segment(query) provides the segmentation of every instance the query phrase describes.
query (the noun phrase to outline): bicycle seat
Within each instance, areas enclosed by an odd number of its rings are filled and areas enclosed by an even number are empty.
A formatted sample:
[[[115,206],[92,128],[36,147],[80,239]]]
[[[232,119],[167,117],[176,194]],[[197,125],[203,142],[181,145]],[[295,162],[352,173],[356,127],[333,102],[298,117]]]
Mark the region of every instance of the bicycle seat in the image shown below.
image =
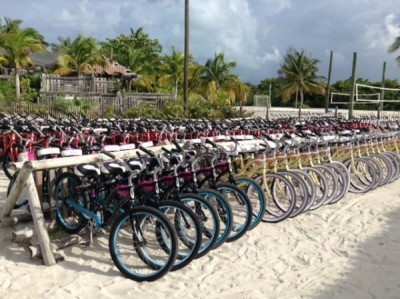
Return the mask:
[[[144,166],[140,159],[131,159],[128,161],[129,167],[130,165],[131,170],[139,170],[140,172],[144,170],[145,167]]]
[[[40,157],[48,155],[59,155],[60,153],[60,149],[57,147],[51,147],[47,148],[43,148],[37,151],[37,154],[36,152],[37,157]]]
[[[114,175],[121,175],[126,172],[125,168],[121,165],[118,163],[114,162],[110,161],[112,162],[104,162],[101,166],[100,168],[102,173],[104,173]]]
[[[82,163],[84,164],[79,164],[75,166],[74,171],[76,175],[81,176],[85,176],[96,177],[100,175],[100,168],[98,165],[94,164],[86,163]]]

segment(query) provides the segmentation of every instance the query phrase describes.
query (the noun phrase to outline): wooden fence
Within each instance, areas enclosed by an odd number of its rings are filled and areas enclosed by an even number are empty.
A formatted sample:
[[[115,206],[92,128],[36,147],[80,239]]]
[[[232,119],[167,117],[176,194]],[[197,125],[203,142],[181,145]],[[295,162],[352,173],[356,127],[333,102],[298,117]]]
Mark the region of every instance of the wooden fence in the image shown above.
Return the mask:
[[[118,91],[120,82],[113,80],[109,80],[105,78],[98,78],[94,76],[67,77],[63,77],[56,75],[43,74],[41,80],[41,89],[40,91],[41,95],[51,94],[62,94],[75,96],[76,95],[81,95],[83,94],[87,96],[96,95],[114,94]]]
[[[74,114],[84,114],[90,117],[97,117],[107,115],[111,113],[121,116],[125,115],[130,109],[139,107],[143,105],[152,105],[156,109],[160,109],[165,101],[173,99],[173,94],[145,93],[118,93],[114,96],[99,95],[95,96],[82,96],[78,95],[72,98],[63,98],[55,94],[47,94],[41,96],[37,103],[29,102],[22,102],[0,101],[1,112],[12,114],[18,113],[19,114],[24,113],[32,115],[44,115],[49,114],[55,117],[62,117],[66,112]]]

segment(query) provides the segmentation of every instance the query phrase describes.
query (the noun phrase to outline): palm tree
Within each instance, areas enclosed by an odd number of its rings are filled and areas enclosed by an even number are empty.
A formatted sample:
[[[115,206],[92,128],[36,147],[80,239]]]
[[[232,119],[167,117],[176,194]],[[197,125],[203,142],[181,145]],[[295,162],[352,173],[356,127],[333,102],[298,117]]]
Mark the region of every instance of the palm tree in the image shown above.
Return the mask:
[[[202,74],[200,78],[200,84],[206,92],[211,98],[215,99],[219,90],[224,90],[228,92],[228,93],[232,91],[232,83],[236,80],[235,76],[231,74],[231,70],[236,67],[237,63],[234,61],[229,62],[225,62],[225,58],[224,53],[215,54],[214,59],[208,59],[205,65],[202,69]]]
[[[287,100],[294,94],[299,93],[300,97],[299,114],[299,119],[301,116],[301,110],[304,100],[304,93],[312,93],[323,94],[325,91],[324,85],[319,82],[320,77],[316,75],[318,67],[319,60],[310,57],[304,50],[298,51],[292,48],[290,48],[284,58],[284,60],[278,73],[283,76],[284,82],[281,92],[283,100]]]
[[[44,38],[35,28],[27,28],[21,29],[19,26],[22,21],[6,19],[6,25],[1,26],[0,35],[0,48],[2,52],[3,61],[7,60],[7,63],[15,69],[16,95],[17,100],[19,100],[21,96],[20,85],[20,74],[22,69],[32,65],[30,54],[37,52],[41,52],[45,50],[47,45],[44,40]]]
[[[2,25],[2,21],[0,19],[0,34],[3,33],[8,33],[15,32],[19,30],[20,30],[20,26],[22,22],[21,20],[15,20],[5,17],[4,20],[4,25]]]
[[[389,53],[392,53],[396,51],[400,50],[400,36],[399,36],[395,38],[394,42],[390,45],[388,49]],[[396,60],[400,65],[400,56],[398,56],[397,58],[396,56]]]
[[[163,58],[163,63],[161,66],[161,72],[162,74],[158,81],[162,84],[167,82],[174,85],[174,91],[175,99],[177,98],[179,93],[178,91],[181,84],[183,80],[184,68],[184,60],[185,58],[184,53],[180,53],[176,52],[175,48],[172,46],[172,53],[170,56],[166,55]]]
[[[93,65],[99,65],[104,66],[106,62],[105,56],[100,53],[99,46],[97,40],[91,37],[86,37],[80,34],[79,34],[75,40],[71,42],[70,38],[65,39],[59,38],[60,45],[53,45],[53,49],[60,51],[60,55],[57,62],[59,67],[54,73],[64,75],[76,72],[78,76],[82,74],[88,74],[93,73]]]
[[[240,114],[242,117],[243,109],[243,105],[247,102],[250,91],[250,87],[244,83],[240,81],[239,77],[237,76],[231,76],[233,77],[229,80],[230,98],[230,99],[234,100],[239,99],[240,109]]]
[[[154,80],[153,76],[147,74],[146,70],[148,69],[147,66],[148,62],[146,60],[146,53],[144,49],[129,48],[128,53],[128,66],[130,70],[134,73],[138,75],[138,78],[134,82],[135,87],[140,87],[148,91],[153,91],[153,86]],[[129,81],[128,88],[130,92],[132,81]]]

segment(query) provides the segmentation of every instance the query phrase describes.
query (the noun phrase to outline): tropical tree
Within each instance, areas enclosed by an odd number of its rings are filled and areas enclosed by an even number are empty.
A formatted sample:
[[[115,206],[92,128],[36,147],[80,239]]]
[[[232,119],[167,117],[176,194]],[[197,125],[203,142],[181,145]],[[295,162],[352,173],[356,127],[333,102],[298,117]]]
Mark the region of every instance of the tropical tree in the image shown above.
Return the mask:
[[[0,34],[3,33],[8,33],[15,32],[19,30],[20,30],[20,26],[22,22],[22,20],[15,20],[5,17],[4,20],[4,24],[1,23],[3,23],[1,19],[0,22]]]
[[[240,115],[242,115],[243,109],[243,105],[248,101],[248,97],[250,92],[250,86],[240,81],[239,77],[234,75],[233,75],[229,81],[228,82],[225,88],[230,91],[229,92],[229,99],[232,101],[239,100],[240,108]]]
[[[22,69],[32,65],[32,62],[30,56],[32,53],[44,51],[47,46],[42,35],[35,29],[30,27],[24,29],[20,28],[21,20],[16,20],[6,19],[6,24],[1,26],[0,33],[0,47],[3,63],[5,62],[15,70],[15,75],[16,97],[18,101],[21,97],[20,74]]]
[[[215,54],[214,59],[208,59],[203,67],[199,70],[201,74],[199,78],[199,84],[206,96],[210,97],[211,99],[215,99],[219,90],[223,90],[229,92],[227,93],[233,94],[233,87],[237,82],[238,79],[237,76],[231,74],[231,70],[236,67],[237,63],[234,61],[226,62],[224,53]]]
[[[155,82],[154,76],[148,75],[146,71],[148,62],[145,60],[146,55],[145,51],[142,49],[128,48],[128,61],[127,65],[132,72],[139,76],[133,81],[134,86],[138,89],[143,89],[147,91],[153,91],[153,86],[155,85],[154,80]],[[132,80],[130,80],[128,86],[128,90],[131,91]]]
[[[184,53],[178,53],[173,46],[171,55],[165,55],[162,60],[162,64],[160,68],[161,74],[159,81],[161,84],[168,83],[172,84],[174,87],[174,94],[177,99],[179,92],[178,94],[179,88],[183,81],[184,69],[184,60],[185,58]]]
[[[300,51],[290,48],[286,54],[280,69],[278,73],[283,77],[284,83],[281,90],[283,100],[288,100],[293,94],[299,93],[300,98],[299,113],[299,119],[301,116],[301,109],[303,105],[305,93],[310,93],[323,94],[325,90],[324,84],[320,82],[321,77],[317,76],[319,60],[312,58],[303,50]]]
[[[388,49],[389,53],[392,53],[397,51],[400,50],[400,36],[398,36],[398,38],[397,36],[391,45],[390,45]],[[400,54],[397,58],[396,56],[396,60],[400,65]]]
[[[157,39],[151,39],[147,33],[145,33],[143,27],[138,28],[140,29],[135,30],[131,28],[131,35],[120,35],[117,37],[112,39],[108,38],[104,42],[100,42],[102,53],[106,56],[125,66],[129,65],[129,62],[132,51],[141,51],[141,60],[139,64],[142,66],[142,74],[145,73],[149,75],[155,75],[158,71],[162,49],[161,45]],[[130,65],[132,71],[137,67]]]
[[[91,37],[86,37],[80,34],[79,34],[75,40],[59,38],[59,44],[53,45],[52,48],[60,53],[57,63],[59,68],[55,72],[56,74],[67,75],[75,72],[77,75],[93,73],[93,65],[99,65],[104,66],[106,62],[105,56],[101,54],[97,40]]]

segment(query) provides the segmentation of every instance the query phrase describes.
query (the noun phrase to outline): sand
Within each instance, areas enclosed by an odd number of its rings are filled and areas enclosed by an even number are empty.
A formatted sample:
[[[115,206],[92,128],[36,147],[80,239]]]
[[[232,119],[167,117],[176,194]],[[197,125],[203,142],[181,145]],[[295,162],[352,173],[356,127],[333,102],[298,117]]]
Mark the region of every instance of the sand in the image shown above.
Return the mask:
[[[391,184],[361,195],[348,194],[342,201],[276,224],[263,223],[236,242],[224,245],[179,271],[167,274],[164,278],[152,283],[139,283],[124,278],[114,266],[108,253],[107,234],[96,238],[94,246],[90,248],[72,247],[60,251],[66,260],[51,267],[43,266],[40,260],[31,260],[27,251],[9,240],[10,229],[0,231],[0,298],[204,298],[400,298],[400,180]],[[4,203],[7,180],[0,175],[0,206]]]

